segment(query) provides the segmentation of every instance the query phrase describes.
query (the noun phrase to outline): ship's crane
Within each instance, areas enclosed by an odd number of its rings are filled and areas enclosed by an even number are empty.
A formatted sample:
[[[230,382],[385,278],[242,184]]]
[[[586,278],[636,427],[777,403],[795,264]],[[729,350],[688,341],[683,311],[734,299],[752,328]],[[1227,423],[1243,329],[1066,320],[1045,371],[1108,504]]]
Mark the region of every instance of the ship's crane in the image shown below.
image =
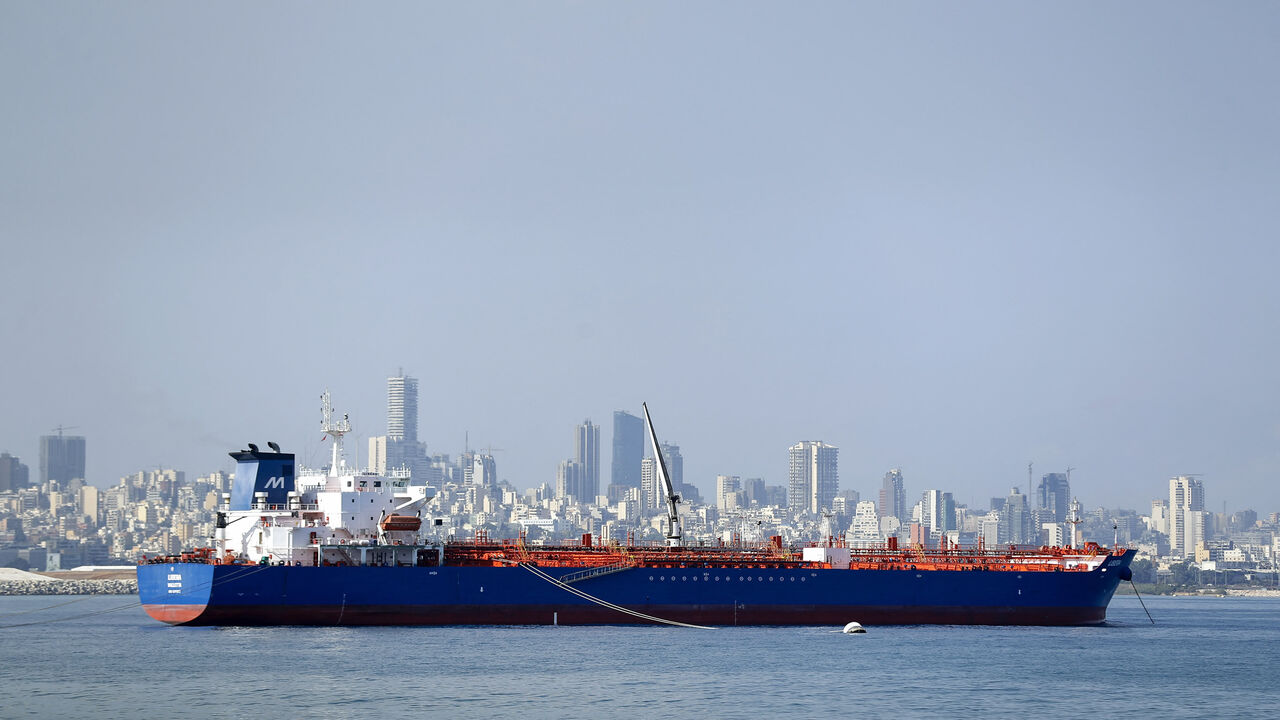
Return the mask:
[[[680,547],[682,536],[678,511],[678,505],[681,500],[680,496],[675,492],[666,468],[665,462],[654,430],[646,403],[642,403],[651,446],[656,462],[655,464],[665,493],[668,516],[667,542],[670,547]]]

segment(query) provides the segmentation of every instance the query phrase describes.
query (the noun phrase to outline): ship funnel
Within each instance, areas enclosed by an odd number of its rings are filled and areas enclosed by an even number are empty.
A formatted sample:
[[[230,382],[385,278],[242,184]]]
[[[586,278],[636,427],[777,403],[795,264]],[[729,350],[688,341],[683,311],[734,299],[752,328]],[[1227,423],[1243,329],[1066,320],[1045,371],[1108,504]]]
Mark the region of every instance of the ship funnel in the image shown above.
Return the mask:
[[[251,450],[228,453],[237,463],[229,510],[251,510],[255,498],[268,504],[286,505],[289,493],[295,490],[295,466],[293,453],[263,452],[251,444]]]

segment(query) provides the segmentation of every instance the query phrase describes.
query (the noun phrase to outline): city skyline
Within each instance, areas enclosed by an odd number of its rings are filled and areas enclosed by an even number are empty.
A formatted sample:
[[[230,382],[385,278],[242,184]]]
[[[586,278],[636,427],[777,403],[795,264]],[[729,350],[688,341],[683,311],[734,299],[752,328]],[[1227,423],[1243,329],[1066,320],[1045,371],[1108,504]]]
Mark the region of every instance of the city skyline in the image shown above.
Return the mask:
[[[862,501],[858,488],[839,489],[838,448],[821,441],[805,440],[789,447],[789,476],[785,485],[769,485],[761,478],[718,475],[710,499],[684,480],[680,447],[653,439],[649,451],[660,450],[679,503],[686,540],[729,542],[775,534],[791,542],[839,537],[857,547],[878,547],[892,540],[918,546],[1029,544],[1078,547],[1080,526],[1096,542],[1111,525],[1114,540],[1158,558],[1168,573],[1175,561],[1193,559],[1200,569],[1271,567],[1280,546],[1274,532],[1280,513],[1260,514],[1252,508],[1230,514],[1207,511],[1204,484],[1194,475],[1170,478],[1167,498],[1153,498],[1149,516],[1127,508],[1083,508],[1070,486],[1071,471],[1045,473],[1035,485],[1033,464],[1027,466],[1027,486],[1036,485],[1035,500],[1013,487],[1006,498],[992,497],[988,507],[966,506],[945,489],[929,486],[907,512],[906,479],[898,467],[886,472],[875,500]],[[558,464],[554,485],[545,482],[523,491],[500,479],[492,448],[455,456],[426,454],[425,443],[415,440],[417,380],[401,371],[387,380],[387,436],[370,438],[368,470],[360,471],[334,448],[329,468],[298,468],[295,456],[269,441],[270,455],[286,475],[357,472],[381,475],[410,470],[395,481],[422,486],[432,526],[450,535],[536,532],[543,538],[600,534],[601,541],[658,534],[665,519],[665,488],[659,487],[656,460],[648,456],[639,463],[640,488],[618,483],[599,493],[599,427],[588,419],[574,427],[574,456]],[[0,453],[0,535],[5,562],[57,569],[64,563],[102,562],[108,553],[118,558],[193,549],[213,532],[221,497],[246,510],[254,480],[216,471],[188,483],[185,470],[161,469],[137,472],[102,490],[82,480],[87,438],[65,435],[61,426],[55,436],[41,436],[40,478],[34,484],[20,459]],[[634,416],[616,410],[613,445],[622,449],[622,466],[628,465]],[[328,391],[323,396],[326,434],[338,438],[350,429],[346,418],[334,424]]]
[[[683,448],[685,476],[709,496],[717,474],[782,482],[793,443],[819,437],[840,448],[840,483],[869,495],[889,467],[973,505],[1025,483],[1025,468],[1066,473],[1080,498],[1140,508],[1177,474],[1213,479],[1212,506],[1280,508],[1280,417],[1272,401],[1278,345],[1280,226],[1270,188],[1280,186],[1280,147],[1272,141],[1280,108],[1271,69],[1280,65],[1280,7],[1268,4],[1106,7],[980,4],[929,9],[857,3],[690,12],[684,5],[548,6],[499,12],[483,6],[399,6],[382,14],[344,6],[317,8],[302,25],[287,7],[260,7],[249,24],[224,7],[156,8],[12,2],[0,7],[0,83],[11,111],[0,139],[0,257],[4,258],[0,446],[38,474],[39,437],[67,425],[89,439],[86,474],[102,485],[143,468],[228,469],[227,450],[273,439],[314,465],[322,458],[316,399],[327,387],[354,425],[350,448],[383,434],[385,379],[401,367],[420,379],[418,439],[434,453],[492,446],[500,475],[523,487],[555,476],[572,422],[650,404],[660,437]]]
[[[948,503],[973,509],[999,509],[1005,499],[995,496],[976,500],[956,499],[945,484],[922,482],[918,488],[905,482],[901,468],[890,468],[879,481],[853,486],[839,482],[836,456],[838,448],[819,441],[802,441],[787,448],[788,475],[778,479],[754,477],[749,480],[779,487],[789,497],[787,505],[795,506],[794,490],[804,493],[803,507],[812,512],[831,508],[831,499],[850,490],[875,505],[879,516],[893,516],[887,510],[899,506],[909,522],[911,505],[905,498],[917,492],[945,494]],[[562,495],[567,486],[580,503],[605,496],[607,488],[597,481],[592,494],[588,461],[584,462],[583,453],[595,456],[594,465],[601,467],[599,428],[588,420],[574,426],[574,457],[559,462],[547,476],[517,487],[521,492],[545,486]],[[1155,521],[1168,524],[1170,537],[1184,537],[1179,546],[1190,547],[1203,535],[1188,534],[1182,519],[1182,511],[1217,512],[1205,504],[1201,474],[1175,474],[1161,481],[1169,486],[1162,498],[1160,490],[1133,506],[1091,498],[1086,507],[1142,511],[1147,502],[1168,502],[1167,517]],[[1023,483],[1011,483],[1012,490],[1022,495],[1028,514],[1041,508],[1045,513],[1041,521],[1063,523],[1067,505],[1079,498],[1068,482],[1069,473],[1043,473],[1038,483],[1027,477]],[[733,482],[733,490],[744,490],[740,475],[717,474],[709,484],[685,477],[683,452],[677,444],[661,441],[677,488],[685,483],[696,487],[707,504],[720,507],[723,481]],[[415,407],[417,378],[407,376],[401,375],[386,378],[388,393],[387,418],[390,427],[413,426],[405,407]],[[453,452],[426,451],[419,469],[419,481],[429,484],[441,482],[429,468],[431,456],[440,454],[460,460],[469,456],[492,482],[511,482],[499,469],[494,457],[475,448]],[[369,437],[369,454],[360,456],[359,467],[385,473],[396,465],[388,462],[388,437]],[[144,468],[95,483],[91,478],[85,482],[103,490],[124,479],[155,471],[223,475],[228,468],[183,468],[177,466]],[[639,472],[641,496],[656,508],[661,499],[646,488],[654,481],[651,454],[645,447]],[[4,451],[4,477],[27,465],[21,457]],[[1250,510],[1262,513],[1274,512],[1270,507],[1247,502],[1239,507],[1221,508],[1226,513]],[[81,468],[87,439],[81,436],[65,436],[79,452]],[[64,440],[63,436],[41,436],[42,447],[48,448]],[[347,462],[354,462],[361,446],[346,444]],[[39,475],[31,474],[26,486],[35,487],[43,484]],[[317,464],[303,466],[320,469],[327,465],[328,449]],[[626,411],[618,410],[613,413],[637,420]],[[400,402],[408,386],[410,402]],[[926,515],[925,525],[932,525],[931,515]],[[75,477],[50,478],[65,482]],[[819,501],[819,485],[826,505]],[[928,502],[940,508],[936,497]]]

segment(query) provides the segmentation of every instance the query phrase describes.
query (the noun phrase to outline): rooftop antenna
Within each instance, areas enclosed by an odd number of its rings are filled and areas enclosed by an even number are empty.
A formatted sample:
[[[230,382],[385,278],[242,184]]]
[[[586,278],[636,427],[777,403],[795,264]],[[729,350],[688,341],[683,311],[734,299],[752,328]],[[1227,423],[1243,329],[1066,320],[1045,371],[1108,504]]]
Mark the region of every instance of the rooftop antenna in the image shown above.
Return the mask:
[[[1028,466],[1028,497],[1033,489],[1033,463],[1029,461]]]
[[[345,413],[341,421],[335,421],[333,417],[334,413],[329,392],[327,388],[321,396],[322,402],[322,431],[328,436],[332,436],[334,440],[331,457],[330,473],[334,475],[338,473],[342,456],[342,437],[351,430],[348,416]]]

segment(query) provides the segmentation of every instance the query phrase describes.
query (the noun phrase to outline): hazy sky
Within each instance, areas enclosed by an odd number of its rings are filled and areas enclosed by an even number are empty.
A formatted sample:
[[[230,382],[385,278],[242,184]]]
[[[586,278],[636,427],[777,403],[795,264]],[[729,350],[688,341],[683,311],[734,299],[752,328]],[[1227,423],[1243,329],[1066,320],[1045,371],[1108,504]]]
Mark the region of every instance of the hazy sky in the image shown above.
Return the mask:
[[[1074,466],[1073,489],[1085,505],[1148,507],[1174,473],[1203,473],[1209,509],[1280,511],[1279,351],[1280,6],[1275,3],[1083,3],[73,3],[0,1],[0,340],[0,449],[19,455],[38,475],[38,437],[62,423],[87,437],[89,479],[103,486],[139,469],[176,466],[192,476],[231,467],[226,451],[271,439],[320,464],[319,395],[327,386],[352,421],[362,459],[366,437],[385,433],[385,379],[400,367],[421,380],[421,435],[434,453],[493,446],[500,476],[523,488],[549,480],[573,450],[573,426],[588,417],[601,425],[606,477],[613,410],[650,405],[659,434],[683,448],[686,478],[709,493],[719,472],[786,483],[788,445],[817,438],[840,447],[840,484],[873,496],[886,469],[902,467],[911,498],[934,486],[978,507],[1034,475]]]

